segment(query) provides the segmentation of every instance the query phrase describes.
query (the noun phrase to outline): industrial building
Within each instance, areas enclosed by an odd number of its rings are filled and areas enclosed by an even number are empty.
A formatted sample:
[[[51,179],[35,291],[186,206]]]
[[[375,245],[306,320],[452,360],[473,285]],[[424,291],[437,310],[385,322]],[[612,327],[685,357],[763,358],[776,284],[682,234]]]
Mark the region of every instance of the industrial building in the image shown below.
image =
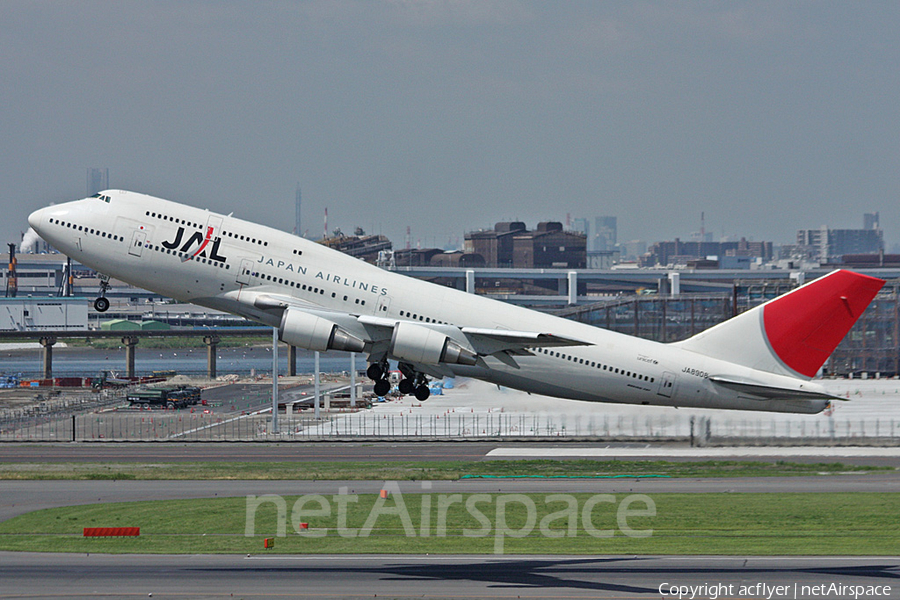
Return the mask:
[[[494,230],[484,230],[465,233],[465,253],[482,255],[486,267],[513,268],[586,268],[586,235],[581,232],[564,230],[561,222],[540,222],[535,230],[528,230],[522,221],[496,223]]]
[[[482,230],[465,233],[465,253],[472,254],[477,254],[483,257],[486,267],[513,268],[513,237],[516,233],[525,232],[527,228],[524,222],[516,221],[512,222],[500,222],[496,223],[493,230]]]
[[[333,237],[321,239],[318,243],[373,264],[377,264],[379,253],[392,250],[392,242],[384,235],[366,235],[364,231],[358,228],[353,236],[344,235],[338,229]]]

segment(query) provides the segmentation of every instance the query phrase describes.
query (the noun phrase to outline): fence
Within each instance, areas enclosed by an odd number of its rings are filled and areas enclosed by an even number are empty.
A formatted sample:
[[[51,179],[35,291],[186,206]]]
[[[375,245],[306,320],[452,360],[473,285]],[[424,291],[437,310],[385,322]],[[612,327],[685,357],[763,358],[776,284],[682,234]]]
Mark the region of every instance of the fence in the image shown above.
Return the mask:
[[[72,441],[73,420],[79,416],[83,419],[97,411],[106,409],[122,404],[125,394],[125,390],[111,389],[95,393],[88,392],[80,393],[74,392],[51,396],[34,404],[30,404],[20,407],[9,407],[0,409],[0,441],[5,441],[21,439],[27,441]]]
[[[96,442],[111,441],[136,442],[145,441],[216,442],[351,440],[569,440],[627,442],[689,442],[693,445],[860,445],[900,446],[900,421],[893,419],[865,419],[843,420],[824,417],[796,418],[782,416],[751,418],[587,416],[506,413],[390,414],[369,410],[329,415],[318,421],[307,415],[279,416],[279,433],[272,431],[271,416],[264,413],[232,414],[179,411],[115,411],[65,416],[45,415],[0,421],[0,441],[14,442],[33,441],[41,442],[62,441]]]

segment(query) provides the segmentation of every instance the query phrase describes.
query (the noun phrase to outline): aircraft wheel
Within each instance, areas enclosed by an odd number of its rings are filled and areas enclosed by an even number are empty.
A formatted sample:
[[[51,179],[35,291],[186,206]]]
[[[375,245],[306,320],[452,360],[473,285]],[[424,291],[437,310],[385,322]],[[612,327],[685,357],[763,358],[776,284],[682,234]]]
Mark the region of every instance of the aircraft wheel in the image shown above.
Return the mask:
[[[404,379],[399,382],[398,387],[400,392],[405,395],[410,394],[414,392],[416,388],[413,383],[410,379]]]
[[[416,387],[414,393],[417,400],[422,401],[427,400],[430,396],[430,388],[426,385],[421,385]]]
[[[110,303],[108,299],[104,297],[98,297],[94,303],[94,307],[97,312],[105,312],[110,308]]]
[[[382,397],[386,396],[389,392],[391,387],[390,382],[384,379],[380,379],[375,382],[374,389],[376,395]]]
[[[368,377],[375,381],[381,380],[385,373],[379,363],[373,363],[368,366],[366,373]]]

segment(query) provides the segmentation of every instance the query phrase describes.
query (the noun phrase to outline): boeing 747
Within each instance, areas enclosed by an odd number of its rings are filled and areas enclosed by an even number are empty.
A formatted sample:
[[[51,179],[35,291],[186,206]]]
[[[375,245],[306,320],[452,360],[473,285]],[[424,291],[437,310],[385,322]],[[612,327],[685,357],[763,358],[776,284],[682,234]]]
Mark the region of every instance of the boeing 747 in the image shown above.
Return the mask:
[[[879,279],[841,269],[678,343],[660,343],[616,333],[389,272],[319,244],[252,222],[133,192],[109,189],[88,198],[43,208],[28,216],[32,228],[53,247],[105,276],[95,307],[101,313],[110,307],[105,295],[109,276],[181,301],[232,313],[277,329],[282,342],[310,350],[366,353],[377,395],[388,392],[388,360],[396,360],[403,375],[399,391],[425,401],[429,395],[428,378],[471,377],[532,393],[582,401],[817,414],[834,399],[813,377],[885,283]]]

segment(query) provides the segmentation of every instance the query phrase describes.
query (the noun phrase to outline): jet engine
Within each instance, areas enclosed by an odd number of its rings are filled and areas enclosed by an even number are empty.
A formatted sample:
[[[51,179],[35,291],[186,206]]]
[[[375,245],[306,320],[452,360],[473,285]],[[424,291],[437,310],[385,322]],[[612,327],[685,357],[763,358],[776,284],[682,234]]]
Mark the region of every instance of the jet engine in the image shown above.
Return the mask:
[[[316,351],[338,350],[352,352],[363,352],[365,345],[363,341],[342,329],[336,323],[301,310],[291,309],[286,309],[283,315],[279,333],[281,340],[290,345]]]
[[[449,363],[467,365],[476,365],[477,354],[461,345],[444,334],[428,327],[401,321],[395,325],[392,338],[391,353],[397,359],[413,363],[430,364]]]

